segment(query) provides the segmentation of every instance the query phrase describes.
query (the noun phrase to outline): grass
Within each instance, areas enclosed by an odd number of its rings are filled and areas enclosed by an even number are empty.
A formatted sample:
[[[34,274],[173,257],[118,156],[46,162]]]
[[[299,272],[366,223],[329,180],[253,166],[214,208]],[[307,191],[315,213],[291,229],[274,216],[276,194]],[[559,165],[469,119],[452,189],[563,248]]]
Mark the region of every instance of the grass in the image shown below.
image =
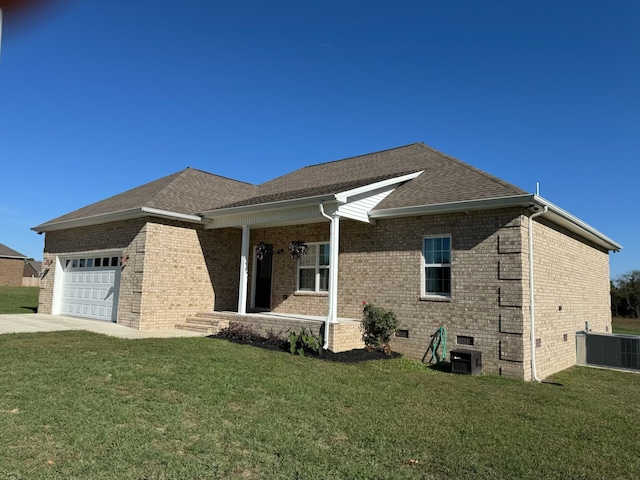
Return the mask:
[[[632,335],[640,335],[640,319],[614,317],[612,320],[612,329],[613,333],[616,333]]]
[[[446,374],[400,358],[345,365],[206,338],[125,340],[77,331],[0,335],[0,479],[204,479],[215,478],[280,479],[301,478],[326,479],[490,479],[640,478],[640,374],[576,367],[552,377],[563,386],[527,383],[493,376],[468,377]]]
[[[0,286],[0,314],[9,314],[32,313],[37,312],[38,304],[39,287],[18,287]]]

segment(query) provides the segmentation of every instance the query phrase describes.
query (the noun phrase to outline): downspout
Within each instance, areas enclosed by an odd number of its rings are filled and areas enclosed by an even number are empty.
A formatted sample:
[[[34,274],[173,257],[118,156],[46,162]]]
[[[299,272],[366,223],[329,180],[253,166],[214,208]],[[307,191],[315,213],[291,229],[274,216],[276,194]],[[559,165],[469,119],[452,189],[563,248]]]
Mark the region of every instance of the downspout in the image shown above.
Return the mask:
[[[545,204],[542,211],[535,212],[529,216],[528,240],[529,250],[529,278],[530,300],[530,333],[531,355],[531,369],[532,381],[541,382],[536,373],[535,344],[535,313],[534,290],[534,276],[533,253],[533,219],[547,212],[548,208]]]
[[[337,315],[337,288],[338,250],[339,228],[339,217],[326,215],[322,201],[319,205],[321,215],[330,221],[330,248],[329,271],[328,313],[325,321],[323,350],[327,350],[329,345],[329,329],[330,323],[335,323]]]

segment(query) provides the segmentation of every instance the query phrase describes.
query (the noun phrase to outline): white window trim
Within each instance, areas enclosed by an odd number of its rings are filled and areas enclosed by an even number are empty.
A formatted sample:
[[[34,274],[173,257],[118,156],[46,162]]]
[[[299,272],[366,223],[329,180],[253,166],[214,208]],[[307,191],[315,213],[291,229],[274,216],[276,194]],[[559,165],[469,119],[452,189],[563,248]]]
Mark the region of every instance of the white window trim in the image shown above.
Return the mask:
[[[452,279],[453,275],[452,268],[452,259],[453,253],[452,242],[452,238],[451,234],[436,234],[434,235],[424,235],[421,240],[420,246],[421,266],[421,275],[420,298],[426,300],[438,300],[447,301],[451,300],[453,292],[453,283]],[[444,264],[427,264],[425,260],[424,240],[430,238],[448,238],[450,243],[450,263]],[[426,267],[445,267],[447,266],[450,268],[450,289],[449,294],[426,293]]]
[[[319,290],[320,282],[320,267],[319,263],[320,247],[316,251],[315,263],[314,267],[309,266],[307,267],[300,267],[300,260],[298,260],[296,268],[296,294],[317,294],[326,295],[328,292],[328,290]],[[315,268],[315,275],[314,290],[303,290],[299,288],[300,284],[300,269],[310,269]],[[314,245],[326,245],[330,247],[330,242],[326,241],[327,242],[309,242],[305,243],[309,246]],[[329,265],[326,268],[328,271],[330,267]]]

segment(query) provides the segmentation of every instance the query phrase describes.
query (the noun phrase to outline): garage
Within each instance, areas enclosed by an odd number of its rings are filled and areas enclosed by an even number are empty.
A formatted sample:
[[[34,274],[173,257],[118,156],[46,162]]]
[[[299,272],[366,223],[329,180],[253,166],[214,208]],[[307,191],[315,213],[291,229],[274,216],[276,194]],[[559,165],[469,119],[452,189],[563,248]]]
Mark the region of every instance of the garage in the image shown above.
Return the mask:
[[[121,265],[119,256],[82,256],[84,257],[65,258],[63,262],[64,271],[61,296],[60,313],[64,315],[69,315],[115,322],[117,315],[117,306],[120,278]]]

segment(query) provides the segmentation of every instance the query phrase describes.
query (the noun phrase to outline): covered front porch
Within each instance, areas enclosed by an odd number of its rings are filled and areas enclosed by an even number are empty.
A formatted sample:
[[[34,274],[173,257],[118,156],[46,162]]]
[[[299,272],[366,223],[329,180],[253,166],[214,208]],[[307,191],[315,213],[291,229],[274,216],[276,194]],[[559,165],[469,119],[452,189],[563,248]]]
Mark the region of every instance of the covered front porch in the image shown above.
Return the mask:
[[[345,317],[358,316],[363,298],[357,306],[351,297],[349,305],[339,304],[341,298],[339,290],[340,248],[345,245],[341,235],[341,223],[345,221],[365,226],[375,223],[369,215],[372,209],[399,185],[421,174],[415,172],[370,183],[364,181],[349,189],[341,190],[339,186],[323,195],[304,197],[293,196],[282,200],[279,196],[257,197],[250,202],[202,213],[206,229],[238,228],[242,230],[239,269],[238,298],[236,317],[244,322],[254,321],[270,326],[275,331],[293,315],[298,329],[302,322],[316,322],[322,329],[323,349],[341,348],[337,336],[332,340],[332,332],[359,330],[360,321],[344,322],[338,316],[340,310]],[[295,255],[296,245],[302,245],[303,253]],[[253,316],[250,312],[263,312],[261,317]],[[350,348],[356,348],[354,341],[349,340]],[[362,342],[360,332],[357,341]],[[272,316],[264,315],[268,311]]]

